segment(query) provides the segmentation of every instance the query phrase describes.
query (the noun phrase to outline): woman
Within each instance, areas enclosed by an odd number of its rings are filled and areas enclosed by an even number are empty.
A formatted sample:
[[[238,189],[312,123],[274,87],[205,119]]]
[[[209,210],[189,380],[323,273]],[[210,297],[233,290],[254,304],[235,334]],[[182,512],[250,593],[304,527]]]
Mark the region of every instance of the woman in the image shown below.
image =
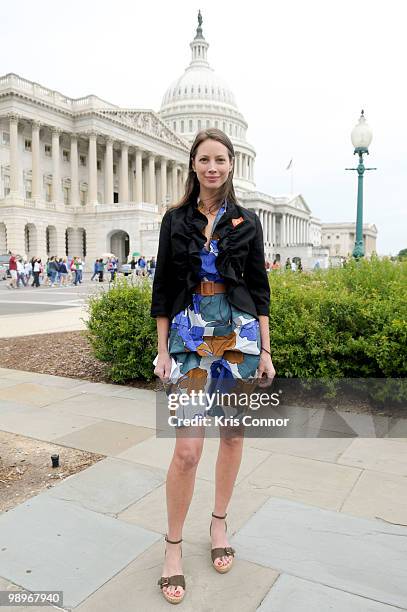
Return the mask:
[[[173,357],[180,370],[179,386],[188,389],[204,380],[206,389],[214,379],[248,378],[256,376],[272,379],[275,373],[270,354],[268,318],[270,293],[264,258],[262,228],[255,213],[238,205],[233,186],[234,150],[230,139],[218,129],[207,129],[198,133],[190,152],[189,172],[184,196],[180,203],[167,211],[162,220],[152,299],[151,315],[157,319],[158,359],[154,373],[164,381],[169,379]],[[183,428],[177,428],[177,439],[166,482],[168,526],[163,574],[158,583],[166,600],[176,604],[184,598],[185,584],[181,563],[182,530],[193,492],[196,471],[203,447],[204,428],[199,426],[193,429],[193,436],[178,435]],[[211,556],[214,569],[222,574],[232,567],[234,551],[228,544],[225,517],[242,456],[243,436],[221,433],[216,470],[215,502],[210,529],[212,545]]]

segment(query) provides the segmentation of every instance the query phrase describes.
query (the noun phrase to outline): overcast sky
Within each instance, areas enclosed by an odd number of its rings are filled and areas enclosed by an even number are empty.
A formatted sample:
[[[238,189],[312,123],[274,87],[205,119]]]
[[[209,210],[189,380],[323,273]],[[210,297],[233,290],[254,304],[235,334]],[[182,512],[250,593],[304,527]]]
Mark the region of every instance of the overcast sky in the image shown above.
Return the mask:
[[[248,139],[256,148],[255,179],[259,190],[272,195],[290,193],[290,172],[285,169],[293,157],[294,191],[302,194],[315,216],[326,222],[354,221],[356,217],[357,173],[344,170],[357,165],[349,135],[363,108],[374,137],[365,164],[379,169],[365,173],[364,221],[376,224],[379,232],[377,246],[380,254],[396,253],[407,246],[407,207],[405,185],[407,173],[407,136],[406,34],[407,5],[405,0],[340,0],[274,0],[268,2],[168,1],[87,0],[64,2],[53,0],[16,0],[3,4],[0,44],[0,74],[13,72],[75,98],[92,93],[122,107],[159,109],[164,92],[171,82],[183,73],[190,60],[189,43],[195,35],[198,8],[202,10],[204,35],[210,45],[208,55],[209,63],[229,84],[235,95],[239,108],[249,125]]]

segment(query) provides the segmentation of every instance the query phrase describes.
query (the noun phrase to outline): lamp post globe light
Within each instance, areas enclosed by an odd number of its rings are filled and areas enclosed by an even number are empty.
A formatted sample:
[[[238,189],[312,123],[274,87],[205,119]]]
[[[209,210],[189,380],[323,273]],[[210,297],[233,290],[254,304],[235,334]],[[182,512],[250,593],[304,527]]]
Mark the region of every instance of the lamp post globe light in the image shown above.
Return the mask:
[[[369,154],[368,148],[371,143],[373,135],[364,115],[364,110],[362,110],[361,115],[357,124],[353,129],[351,133],[351,139],[354,149],[354,154],[359,154],[359,163],[357,168],[346,168],[346,170],[356,170],[358,174],[357,212],[356,227],[355,243],[352,255],[357,259],[364,256],[363,229],[363,179],[365,170],[375,170],[378,168],[365,168],[363,160],[363,154]]]

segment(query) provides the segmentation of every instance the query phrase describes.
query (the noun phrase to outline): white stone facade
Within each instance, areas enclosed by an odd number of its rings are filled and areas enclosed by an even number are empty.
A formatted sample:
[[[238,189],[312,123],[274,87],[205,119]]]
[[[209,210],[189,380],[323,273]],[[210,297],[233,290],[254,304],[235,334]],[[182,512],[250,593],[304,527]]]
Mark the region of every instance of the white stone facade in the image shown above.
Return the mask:
[[[322,226],[322,243],[325,248],[329,249],[329,255],[332,257],[348,257],[352,255],[355,242],[356,223],[324,223]],[[376,241],[378,232],[375,224],[363,224],[363,239],[365,254],[366,257],[370,257],[372,253],[376,253]]]
[[[166,126],[155,112],[121,109],[95,96],[74,100],[13,74],[0,77],[0,253],[12,250],[26,257],[56,255],[85,256],[88,261],[105,252],[114,252],[123,260],[135,250],[148,256],[156,255],[158,231],[162,212],[169,202],[179,199],[186,178],[189,148],[187,143]]]

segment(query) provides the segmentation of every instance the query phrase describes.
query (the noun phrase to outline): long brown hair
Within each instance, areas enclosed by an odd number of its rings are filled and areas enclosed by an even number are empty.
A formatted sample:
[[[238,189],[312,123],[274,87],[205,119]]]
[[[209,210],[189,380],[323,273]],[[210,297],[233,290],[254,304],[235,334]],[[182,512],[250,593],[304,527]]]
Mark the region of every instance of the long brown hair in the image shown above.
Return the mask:
[[[227,149],[230,162],[233,162],[232,170],[229,174],[227,180],[220,187],[217,191],[215,209],[219,207],[225,199],[236,204],[237,200],[235,193],[233,184],[234,164],[235,154],[233,144],[227,135],[222,131],[217,128],[208,128],[198,132],[191,147],[189,161],[188,176],[185,185],[185,191],[181,200],[173,207],[180,207],[188,205],[197,200],[200,190],[200,185],[196,174],[192,166],[192,162],[194,161],[199,145],[208,139],[217,141],[224,145]]]

